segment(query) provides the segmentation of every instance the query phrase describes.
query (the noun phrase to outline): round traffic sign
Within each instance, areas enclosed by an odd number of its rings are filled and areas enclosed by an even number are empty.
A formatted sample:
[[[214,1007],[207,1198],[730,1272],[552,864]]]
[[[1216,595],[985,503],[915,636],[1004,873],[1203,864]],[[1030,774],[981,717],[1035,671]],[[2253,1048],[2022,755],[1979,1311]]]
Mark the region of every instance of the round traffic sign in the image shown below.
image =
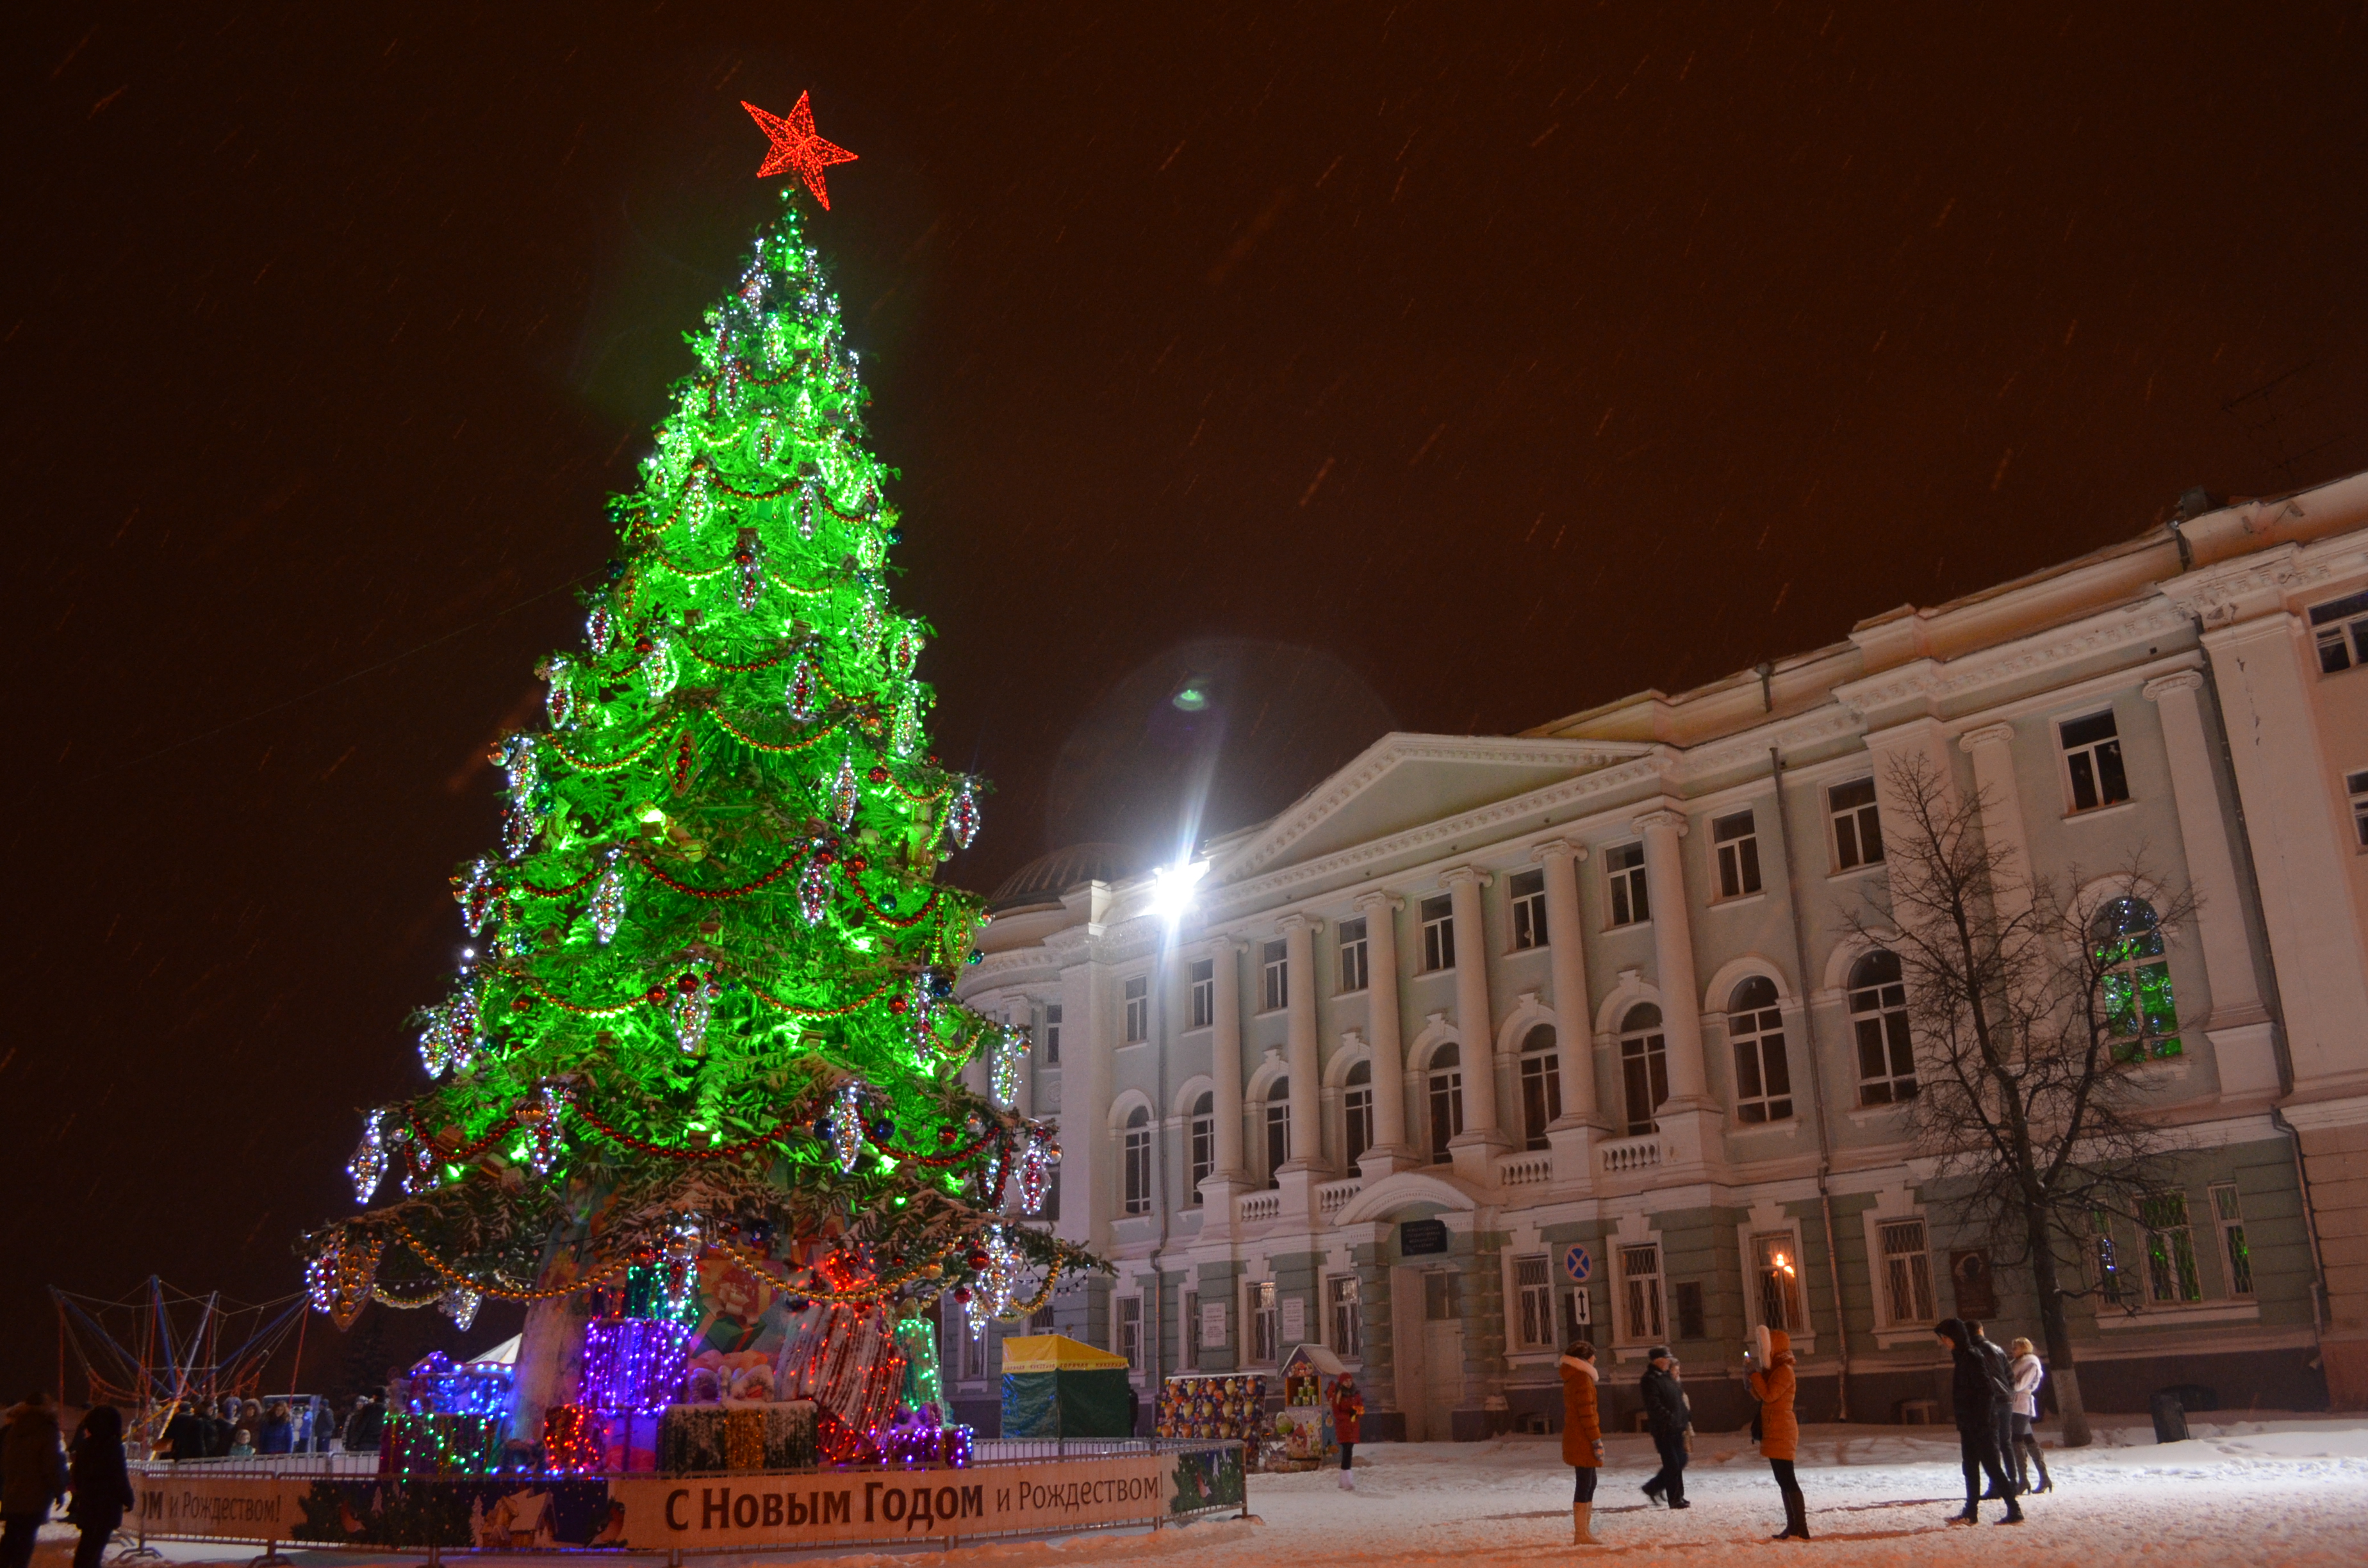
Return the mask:
[[[1567,1278],[1575,1283],[1586,1283],[1590,1278],[1593,1266],[1591,1256],[1583,1244],[1572,1244],[1562,1254],[1562,1267]]]

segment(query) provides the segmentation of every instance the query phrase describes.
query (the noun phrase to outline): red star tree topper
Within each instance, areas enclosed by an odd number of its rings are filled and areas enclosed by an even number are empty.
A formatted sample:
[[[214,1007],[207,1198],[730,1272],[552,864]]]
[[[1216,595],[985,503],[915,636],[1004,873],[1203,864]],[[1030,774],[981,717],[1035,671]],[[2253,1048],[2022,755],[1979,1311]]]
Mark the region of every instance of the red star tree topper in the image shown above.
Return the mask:
[[[759,178],[793,172],[826,210],[830,206],[822,171],[829,165],[856,160],[858,155],[822,138],[816,131],[807,94],[803,93],[786,119],[743,100],[743,105],[769,139],[770,147],[757,174]]]

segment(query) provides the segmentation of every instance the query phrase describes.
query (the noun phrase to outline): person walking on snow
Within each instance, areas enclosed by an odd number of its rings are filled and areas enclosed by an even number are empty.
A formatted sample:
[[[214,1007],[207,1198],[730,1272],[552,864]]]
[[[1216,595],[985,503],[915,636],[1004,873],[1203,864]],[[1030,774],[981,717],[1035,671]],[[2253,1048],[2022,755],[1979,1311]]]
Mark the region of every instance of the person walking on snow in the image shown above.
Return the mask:
[[[1768,1460],[1782,1495],[1787,1524],[1772,1540],[1809,1540],[1804,1498],[1795,1477],[1794,1463],[1797,1456],[1798,1426],[1793,1407],[1796,1382],[1788,1334],[1756,1324],[1753,1344],[1745,1353],[1751,1366],[1747,1383],[1760,1407],[1755,1426],[1762,1456]]]
[[[1339,1487],[1345,1491],[1355,1491],[1352,1469],[1352,1449],[1360,1438],[1360,1422],[1364,1403],[1351,1374],[1343,1372],[1336,1381],[1331,1393],[1331,1406],[1336,1440],[1340,1451]]]
[[[2018,1524],[2024,1520],[2012,1484],[2004,1472],[1998,1449],[1998,1416],[2012,1385],[1996,1381],[1964,1321],[1952,1317],[1936,1324],[1935,1337],[1951,1351],[1952,1361],[1952,1403],[1961,1443],[1961,1462],[1967,1492],[1964,1511],[1952,1517],[1951,1524],[1977,1524],[1983,1476],[1988,1476],[1993,1494],[2004,1500],[2007,1511],[2001,1523]]]
[[[2013,1380],[2010,1403],[2011,1455],[2017,1483],[2025,1492],[2044,1493],[2052,1490],[2052,1483],[2035,1431],[2038,1410],[2038,1391],[2044,1379],[2045,1371],[2029,1338],[2017,1337],[2009,1345]],[[2036,1488],[2030,1485],[2029,1470],[2035,1469],[2039,1479]]]
[[[2001,1471],[2015,1495],[2027,1489],[2016,1479],[2015,1452],[2011,1421],[2013,1375],[2009,1353],[1987,1336],[1982,1322],[1967,1317],[1964,1320],[1973,1349],[1981,1357],[1985,1369],[1997,1389],[1995,1433]],[[1993,1489],[1984,1494],[1984,1500],[2000,1500],[2010,1494]]]
[[[33,1555],[37,1532],[49,1515],[52,1505],[66,1493],[67,1474],[55,1406],[46,1392],[37,1392],[6,1412],[5,1432],[0,1434],[0,1568],[27,1568]]]
[[[1667,1346],[1654,1346],[1640,1385],[1647,1426],[1660,1459],[1660,1469],[1642,1487],[1646,1496],[1656,1502],[1665,1501],[1673,1509],[1688,1508],[1682,1478],[1687,1458],[1686,1435],[1690,1426],[1690,1415],[1685,1396],[1676,1376],[1674,1359]]]
[[[99,1568],[111,1536],[134,1501],[123,1449],[123,1423],[120,1410],[110,1403],[94,1407],[83,1420],[73,1444],[70,1467],[72,1498],[67,1516],[81,1530],[73,1559],[74,1568]]]
[[[1559,1368],[1564,1385],[1565,1422],[1562,1437],[1562,1458],[1574,1469],[1573,1545],[1604,1545],[1591,1531],[1591,1513],[1596,1483],[1604,1451],[1600,1422],[1594,1346],[1584,1339],[1572,1342],[1560,1359]]]

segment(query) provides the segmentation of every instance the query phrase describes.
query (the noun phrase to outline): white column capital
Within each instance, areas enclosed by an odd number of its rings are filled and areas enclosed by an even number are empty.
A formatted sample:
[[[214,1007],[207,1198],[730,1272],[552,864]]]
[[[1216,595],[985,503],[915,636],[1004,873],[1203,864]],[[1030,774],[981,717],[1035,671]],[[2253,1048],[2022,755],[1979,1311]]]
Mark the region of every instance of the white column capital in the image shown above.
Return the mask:
[[[1657,829],[1669,831],[1680,838],[1688,833],[1689,822],[1684,813],[1669,807],[1665,806],[1642,813],[1632,820],[1632,826],[1641,834],[1649,834]]]
[[[2141,687],[2142,695],[2149,701],[2160,702],[2165,696],[2177,691],[2195,691],[2201,688],[2203,679],[2201,672],[2192,668],[2175,671],[2148,681]]]
[[[1238,935],[1225,934],[1208,937],[1201,945],[1203,954],[1212,958],[1220,957],[1229,953],[1238,955],[1247,949],[1247,944]]]
[[[1533,846],[1531,857],[1533,860],[1544,863],[1565,858],[1577,862],[1582,862],[1588,858],[1589,851],[1586,846],[1558,838],[1543,842]]]
[[[1276,923],[1276,929],[1286,936],[1303,929],[1312,932],[1323,929],[1323,923],[1320,919],[1302,911],[1294,911],[1280,917]]]
[[[1452,868],[1442,873],[1440,879],[1442,885],[1452,889],[1465,883],[1480,887],[1492,884],[1493,878],[1489,873],[1468,864]]]
[[[1981,727],[1965,733],[1959,737],[1959,747],[1969,755],[1987,746],[2005,744],[2011,742],[2015,732],[2010,724],[2000,722]]]
[[[1373,889],[1358,894],[1352,901],[1352,907],[1367,913],[1385,907],[1393,912],[1404,909],[1405,902],[1401,896],[1386,889]]]

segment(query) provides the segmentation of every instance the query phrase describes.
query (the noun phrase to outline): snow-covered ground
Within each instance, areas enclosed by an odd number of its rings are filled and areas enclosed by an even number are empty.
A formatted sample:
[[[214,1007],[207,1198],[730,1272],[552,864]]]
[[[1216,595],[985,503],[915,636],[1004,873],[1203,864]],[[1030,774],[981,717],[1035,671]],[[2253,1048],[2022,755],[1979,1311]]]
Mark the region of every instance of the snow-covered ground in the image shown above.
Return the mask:
[[[1799,1467],[1816,1541],[1767,1545],[1782,1517],[1767,1468],[1742,1435],[1697,1435],[1685,1513],[1652,1507],[1635,1491],[1655,1462],[1646,1438],[1611,1437],[1594,1524],[1606,1547],[1583,1553],[1632,1564],[1702,1564],[1759,1552],[1814,1552],[1838,1562],[1902,1568],[2029,1563],[2055,1568],[2359,1567],[2368,1562],[2368,1419],[2254,1415],[2220,1424],[2192,1418],[2190,1441],[2158,1447],[2146,1426],[2109,1429],[2087,1450],[2048,1452],[2057,1490],[2026,1500],[2027,1524],[2003,1528],[1994,1502],[1978,1529],[1944,1525],[1964,1500],[1952,1431],[1855,1426],[1805,1427]],[[1568,1545],[1571,1479],[1553,1438],[1518,1437],[1480,1444],[1373,1445],[1360,1453],[1354,1495],[1342,1494],[1334,1471],[1250,1478],[1252,1521],[1219,1520],[1156,1533],[1086,1534],[1064,1540],[991,1543],[926,1556],[947,1568],[1095,1568],[1099,1562],[1157,1556],[1167,1568],[1417,1568],[1446,1563],[1528,1562],[1580,1554]],[[252,1549],[168,1546],[174,1562],[247,1561]],[[916,1568],[907,1557],[873,1553],[818,1560],[833,1568]],[[37,1568],[64,1568],[71,1533],[53,1529],[43,1540]],[[353,1568],[363,1555],[297,1552],[300,1564]]]

